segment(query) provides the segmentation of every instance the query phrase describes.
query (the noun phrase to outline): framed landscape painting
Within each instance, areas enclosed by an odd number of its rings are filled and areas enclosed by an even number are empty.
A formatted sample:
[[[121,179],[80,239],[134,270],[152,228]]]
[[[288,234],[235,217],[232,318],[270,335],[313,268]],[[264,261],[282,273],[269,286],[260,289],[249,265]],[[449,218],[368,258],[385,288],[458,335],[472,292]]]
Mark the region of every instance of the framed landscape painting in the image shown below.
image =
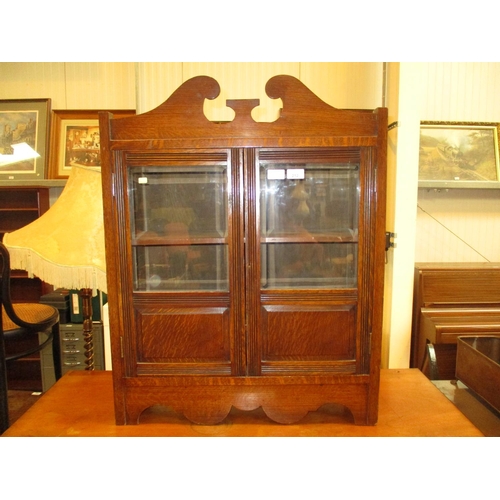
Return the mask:
[[[420,129],[419,166],[419,187],[456,188],[500,188],[499,135],[500,125],[495,123],[429,122],[422,122]]]
[[[54,179],[61,179],[68,178],[73,165],[92,167],[100,167],[101,163],[100,152],[100,140],[98,116],[99,110],[53,110],[52,115],[49,178]],[[117,118],[136,115],[135,110],[107,110]]]
[[[50,108],[51,100],[47,99],[28,99],[0,100],[0,180],[8,180],[17,181],[21,180],[44,179],[46,175],[47,166]]]

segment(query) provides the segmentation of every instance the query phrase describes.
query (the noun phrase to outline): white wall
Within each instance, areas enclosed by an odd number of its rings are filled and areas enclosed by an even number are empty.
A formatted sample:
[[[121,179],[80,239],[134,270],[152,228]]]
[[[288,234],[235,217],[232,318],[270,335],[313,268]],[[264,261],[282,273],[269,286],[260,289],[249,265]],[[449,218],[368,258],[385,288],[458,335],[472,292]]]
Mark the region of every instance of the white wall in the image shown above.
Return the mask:
[[[416,206],[418,179],[418,164],[421,87],[420,83],[421,67],[419,63],[388,63],[387,68],[387,103],[389,115],[389,124],[396,124],[389,132],[388,146],[387,230],[394,233],[396,247],[387,252],[384,310],[382,366],[392,368],[407,368],[409,364],[411,333],[413,286],[413,272],[415,253]]]
[[[0,99],[51,98],[52,109],[136,109],[135,94],[135,63],[67,63],[61,62],[39,63],[17,63],[0,63]]]
[[[500,190],[454,189],[446,190],[419,188],[416,235],[416,262],[500,262]],[[485,122],[500,123],[500,63],[426,63],[422,64],[422,80],[423,96],[421,110],[421,119],[426,121]]]

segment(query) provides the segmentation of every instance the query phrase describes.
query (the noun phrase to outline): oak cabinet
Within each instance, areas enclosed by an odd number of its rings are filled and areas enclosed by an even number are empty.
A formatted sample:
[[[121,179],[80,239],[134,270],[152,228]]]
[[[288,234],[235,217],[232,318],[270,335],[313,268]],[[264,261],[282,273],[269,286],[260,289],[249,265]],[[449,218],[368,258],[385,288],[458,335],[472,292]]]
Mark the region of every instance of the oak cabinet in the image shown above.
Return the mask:
[[[281,423],[292,423],[325,403],[341,403],[349,408],[358,424],[374,424],[377,420],[383,287],[387,113],[385,109],[342,111],[325,104],[292,76],[273,77],[265,88],[269,96],[284,101],[280,117],[273,123],[255,123],[249,113],[259,100],[229,100],[227,104],[236,111],[234,121],[225,123],[209,122],[203,114],[203,100],[217,97],[219,85],[210,77],[196,77],[183,84],[165,103],[150,112],[130,118],[114,119],[110,113],[100,113],[101,145],[110,324],[112,347],[116,418],[117,424],[136,424],[143,409],[156,404],[170,405],[196,423],[212,424],[223,420],[233,406],[247,410],[262,407],[269,417]]]

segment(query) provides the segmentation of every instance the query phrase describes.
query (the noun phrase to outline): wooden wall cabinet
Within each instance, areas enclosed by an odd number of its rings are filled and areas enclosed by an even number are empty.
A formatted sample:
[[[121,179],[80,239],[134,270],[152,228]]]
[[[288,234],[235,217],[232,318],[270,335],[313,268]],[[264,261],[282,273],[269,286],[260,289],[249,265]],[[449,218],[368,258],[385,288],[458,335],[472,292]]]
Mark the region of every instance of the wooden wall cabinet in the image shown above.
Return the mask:
[[[183,84],[167,101],[154,110],[135,117],[116,119],[104,111],[100,115],[103,189],[111,340],[112,348],[116,420],[118,424],[136,424],[143,409],[156,404],[169,405],[196,423],[211,424],[224,420],[232,406],[248,411],[261,407],[271,419],[291,424],[327,402],[347,405],[359,425],[377,423],[384,264],[387,109],[342,111],[325,104],[292,76],[277,76],[268,81],[265,92],[272,98],[282,98],[283,106],[280,118],[272,123],[256,123],[250,115],[259,100],[228,100],[226,104],[235,111],[234,121],[223,123],[209,122],[203,113],[203,100],[216,98],[220,89],[215,79],[197,76]]]

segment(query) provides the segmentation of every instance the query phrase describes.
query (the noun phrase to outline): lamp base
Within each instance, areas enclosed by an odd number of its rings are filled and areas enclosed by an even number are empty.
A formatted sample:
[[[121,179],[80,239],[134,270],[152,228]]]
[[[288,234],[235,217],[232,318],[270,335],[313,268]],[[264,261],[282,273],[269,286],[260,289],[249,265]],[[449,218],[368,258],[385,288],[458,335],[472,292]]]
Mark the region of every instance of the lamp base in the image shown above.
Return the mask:
[[[93,337],[93,323],[92,319],[93,315],[92,306],[92,289],[85,288],[80,290],[80,295],[82,299],[83,319],[83,335],[84,341],[86,370],[94,370],[94,360]]]

